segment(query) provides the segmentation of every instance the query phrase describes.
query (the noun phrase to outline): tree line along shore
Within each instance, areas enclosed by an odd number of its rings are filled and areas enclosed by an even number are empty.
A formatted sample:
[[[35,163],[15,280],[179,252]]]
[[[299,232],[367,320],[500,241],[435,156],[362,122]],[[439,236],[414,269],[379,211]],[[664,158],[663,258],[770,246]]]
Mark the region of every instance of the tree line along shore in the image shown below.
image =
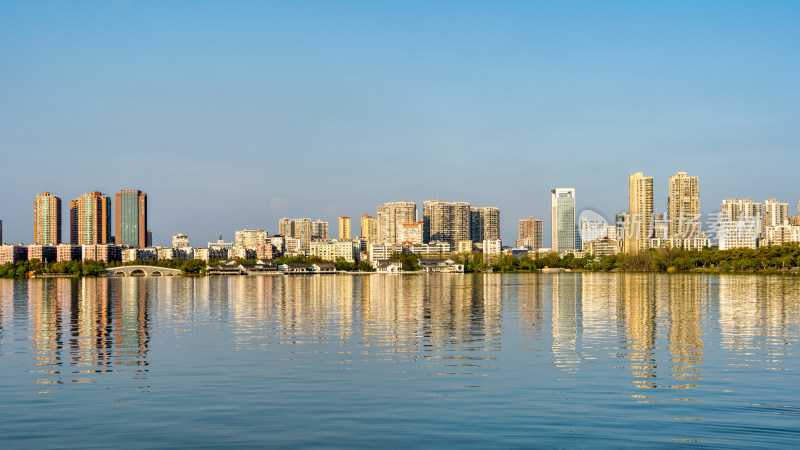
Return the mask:
[[[700,250],[668,249],[651,249],[634,255],[626,254],[606,255],[597,257],[590,255],[577,259],[571,253],[561,257],[557,252],[547,252],[517,256],[508,254],[489,257],[478,252],[454,254],[448,257],[458,264],[463,264],[465,273],[496,272],[504,273],[525,272],[536,272],[546,268],[561,268],[586,271],[641,272],[659,272],[782,273],[800,273],[800,243],[791,243],[778,246],[768,246],[755,249],[741,248],[722,250],[707,248]],[[29,276],[65,275],[72,276],[104,276],[107,269],[127,265],[145,265],[177,269],[186,275],[204,275],[206,266],[220,263],[214,260],[208,262],[201,260],[161,260],[135,261],[124,264],[119,262],[73,261],[45,263],[37,259],[0,265],[0,278],[23,278]],[[420,271],[420,255],[412,253],[394,253],[391,258],[401,261],[404,271]],[[340,259],[334,262],[337,271],[349,271],[370,272],[375,270],[366,262],[354,263]],[[275,264],[328,262],[315,256],[276,257]],[[237,263],[252,264],[256,260],[236,260]]]

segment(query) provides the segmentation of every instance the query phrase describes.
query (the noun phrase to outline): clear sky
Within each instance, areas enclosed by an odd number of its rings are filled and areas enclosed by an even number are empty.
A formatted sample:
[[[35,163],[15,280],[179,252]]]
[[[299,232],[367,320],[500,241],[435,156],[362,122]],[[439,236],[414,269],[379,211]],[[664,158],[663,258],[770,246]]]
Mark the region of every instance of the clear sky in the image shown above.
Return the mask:
[[[627,174],[640,171],[655,178],[656,210],[665,210],[668,177],[681,170],[700,177],[702,211],[718,210],[722,197],[780,198],[797,214],[800,156],[800,2],[595,1],[577,2],[362,1],[278,2],[126,1],[4,1],[0,3],[0,211],[6,243],[33,241],[33,198],[44,190],[63,198],[64,238],[68,239],[68,201],[96,189],[110,196],[124,188],[147,191],[155,244],[166,244],[177,231],[190,235],[192,245],[201,245],[220,234],[232,241],[235,229],[263,228],[275,233],[281,216],[328,220],[335,235],[337,215],[349,215],[358,234],[358,217],[386,201],[413,200],[437,199],[500,207],[503,241],[513,246],[518,219],[532,215],[545,218],[545,246],[549,246],[549,197],[552,187],[576,187],[577,208],[591,207],[609,217],[627,208]]]

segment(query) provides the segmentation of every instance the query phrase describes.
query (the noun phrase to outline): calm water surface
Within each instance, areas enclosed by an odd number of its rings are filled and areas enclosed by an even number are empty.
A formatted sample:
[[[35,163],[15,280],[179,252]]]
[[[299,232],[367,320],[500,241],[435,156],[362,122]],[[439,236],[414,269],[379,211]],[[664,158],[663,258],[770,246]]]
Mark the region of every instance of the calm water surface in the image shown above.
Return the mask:
[[[591,274],[294,276],[177,278],[167,277],[135,278],[0,280],[0,441],[4,448],[87,447],[254,447],[267,446],[316,447],[613,447],[626,446],[797,447],[800,443],[800,278],[746,275]]]

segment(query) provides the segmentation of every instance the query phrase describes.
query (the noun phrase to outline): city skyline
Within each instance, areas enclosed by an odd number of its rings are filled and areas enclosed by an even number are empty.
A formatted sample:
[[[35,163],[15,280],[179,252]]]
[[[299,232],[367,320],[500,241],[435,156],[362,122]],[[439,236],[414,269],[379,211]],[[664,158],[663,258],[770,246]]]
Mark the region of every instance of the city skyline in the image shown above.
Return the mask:
[[[772,224],[768,211],[774,211],[769,207],[773,204],[776,210],[770,214],[776,219],[772,219],[776,224],[789,223],[789,219],[794,216],[800,216],[800,200],[790,199],[787,202],[780,198],[768,198],[763,201],[746,196],[740,199],[722,198],[719,202],[704,200],[703,204],[710,205],[707,210],[702,210],[698,225],[700,230],[707,230],[709,222],[715,219],[718,213],[721,220],[726,214],[731,215],[726,208],[727,202],[735,202],[748,201],[752,202],[753,207],[757,207],[757,213],[763,215],[763,219],[766,224]],[[112,234],[112,230],[117,230],[119,226],[118,217],[117,213],[111,213],[112,208],[115,212],[118,208],[116,198],[112,205],[110,197],[98,191],[93,191],[90,193],[85,193],[74,200],[70,201],[67,206],[61,205],[63,215],[64,209],[68,209],[64,217],[70,220],[62,220],[60,227],[63,231],[59,230],[62,234],[61,243],[73,243],[82,242],[80,239],[76,240],[76,234],[80,228],[73,225],[78,218],[77,209],[74,218],[71,209],[83,198],[101,197],[102,208],[108,208],[102,214],[117,216],[113,220],[113,224],[111,217],[106,218],[111,223],[105,224],[101,221],[100,225],[94,223],[92,226],[101,230],[108,234],[109,243],[119,243],[117,237]],[[217,237],[221,234],[228,240],[233,240],[235,230],[254,228],[267,230],[272,234],[282,234],[290,236],[297,233],[290,231],[284,234],[281,230],[281,221],[287,219],[285,216],[279,219],[275,219],[274,223],[249,224],[234,228],[230,227],[219,232],[211,233],[209,237]],[[505,245],[509,245],[513,246],[513,242],[519,237],[518,221],[525,219],[525,217],[517,218],[507,218],[501,224],[505,223],[507,226],[500,228],[500,237],[503,241]],[[698,183],[697,176],[686,177],[686,172],[680,171],[668,177],[664,184],[668,184],[667,192],[676,178],[686,178],[693,180],[691,185],[693,190],[693,195],[697,196],[697,198],[692,197],[689,201],[693,206],[687,208],[692,211],[700,204],[700,195],[697,188]],[[590,208],[575,208],[573,215],[575,224],[575,233],[579,232],[579,228],[580,224],[578,219],[581,212],[588,211],[599,214],[610,224],[615,223],[615,215],[623,213],[628,213],[630,209],[630,198],[629,204],[627,209],[621,208],[615,214],[610,214]],[[166,232],[157,232],[158,238],[150,242],[152,229],[146,228],[148,232],[144,234],[146,245],[140,245],[137,247],[146,247],[152,245],[161,246],[170,244],[172,236],[179,233],[184,233],[184,231],[176,230]],[[551,215],[542,217],[530,216],[543,221],[542,227],[543,231],[543,236],[548,231],[552,230],[552,222],[553,192],[557,191],[562,192],[570,191],[577,201],[579,197],[573,188],[556,188],[551,190],[550,195],[550,203]],[[326,218],[318,218],[313,222],[309,222],[309,227],[320,222],[324,222],[326,226],[324,233],[326,239],[329,235],[339,237],[339,226],[335,229],[331,228],[329,232],[327,227],[329,223],[341,223],[341,219],[350,219],[346,216],[336,216],[337,220],[329,220]],[[139,205],[143,205],[145,211],[149,210],[147,203],[147,194],[137,190],[130,191],[122,190],[114,196],[118,198],[121,193],[125,193],[136,194],[139,199]],[[669,214],[669,208],[670,198],[668,197],[664,203],[666,207],[659,209],[656,205],[658,199],[648,200],[653,202],[652,210],[653,214]],[[648,176],[649,181],[648,190],[657,191],[658,180],[651,180],[655,177]],[[3,242],[7,244],[12,243],[17,244],[36,243],[34,239],[29,240],[13,241],[6,238]],[[424,215],[419,207],[415,206],[415,211],[417,211],[417,220],[423,223]],[[45,194],[54,198],[60,199],[60,197],[48,191],[46,191],[34,197],[37,199]],[[143,223],[147,228],[148,217],[149,213],[145,212],[144,217],[139,217],[138,222]],[[34,206],[34,224],[28,231],[28,235],[31,231],[36,232],[36,211]],[[411,216],[404,216],[397,221],[398,227]],[[469,202],[446,202],[437,200],[436,202],[442,203],[457,204],[461,203],[469,205]],[[369,213],[358,215],[363,224],[364,217],[373,217]],[[210,242],[214,239],[202,237],[197,241]],[[544,238],[543,248],[553,248],[547,245],[551,243]],[[359,234],[353,233],[352,225],[351,228],[352,237],[361,236],[361,226],[359,229]],[[388,202],[383,206],[394,203],[409,203],[409,201],[403,201],[399,202]],[[94,238],[100,243],[104,243],[102,235],[100,238]],[[639,173],[628,174],[628,179],[635,175],[642,175]],[[377,205],[372,208],[377,210],[383,205]],[[298,220],[311,220],[309,219],[288,219],[293,221]],[[576,234],[576,245],[579,241],[579,236]],[[85,219],[93,223],[94,219],[88,218]],[[310,233],[305,242],[310,242]],[[797,210],[792,209],[796,202]],[[502,209],[491,206],[487,208]],[[472,207],[473,210],[486,208],[479,208]],[[427,201],[418,202],[424,205]],[[673,227],[674,223],[670,223],[670,227]],[[8,222],[7,218],[1,220]],[[628,194],[629,198],[631,194],[629,190]],[[652,223],[648,226],[652,229]],[[684,223],[682,227],[688,227]],[[184,227],[181,229],[187,229],[190,227]],[[513,227],[513,231],[507,229]],[[762,232],[759,228],[758,233]],[[739,216],[733,216],[735,219]],[[412,219],[408,222],[414,222]],[[69,233],[67,234],[67,225]],[[503,237],[506,232],[506,238]],[[377,220],[372,218],[373,221]]]
[[[586,3],[578,7],[563,3],[389,5],[240,3],[237,7],[119,2],[67,5],[54,2],[3,2],[0,15],[9,19],[0,32],[0,91],[4,101],[0,122],[4,160],[0,210],[5,242],[30,241],[31,197],[46,190],[66,201],[92,191],[113,193],[132,185],[148,193],[149,222],[156,244],[167,244],[170,236],[180,231],[206,242],[246,227],[273,227],[280,217],[360,217],[386,201],[412,199],[419,205],[431,197],[499,207],[503,212],[501,235],[508,242],[516,235],[516,218],[548,216],[547,192],[559,185],[576,188],[576,210],[600,210],[608,221],[627,208],[627,174],[641,171],[654,178],[654,210],[666,212],[667,178],[680,170],[702,179],[702,212],[716,211],[722,198],[776,199],[794,204],[798,196],[793,168],[799,163],[800,131],[794,121],[800,111],[800,62],[795,55],[800,33],[794,22],[800,6],[793,2],[683,5],[679,4]],[[544,220],[544,235],[550,235],[550,220]]]

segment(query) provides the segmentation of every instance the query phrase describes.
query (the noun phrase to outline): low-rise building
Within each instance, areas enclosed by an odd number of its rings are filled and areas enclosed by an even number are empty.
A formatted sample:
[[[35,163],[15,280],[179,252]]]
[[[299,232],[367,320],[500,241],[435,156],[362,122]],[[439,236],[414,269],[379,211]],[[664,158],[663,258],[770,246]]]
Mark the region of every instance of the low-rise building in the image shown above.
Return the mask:
[[[122,249],[120,257],[122,262],[125,263],[133,262],[137,260],[146,261],[159,259],[159,248],[148,247],[146,248],[130,248]]]
[[[419,262],[421,271],[431,273],[464,273],[464,265],[455,263],[452,259],[421,259]]]
[[[286,244],[285,243],[286,237],[279,235],[274,235],[276,236],[271,236],[267,238],[267,244],[271,244],[274,248],[276,255],[280,255],[284,252]],[[299,247],[299,242],[298,245]]]
[[[734,248],[756,248],[758,232],[757,222],[753,220],[731,220],[727,221],[719,221],[718,226],[719,250],[726,250]]]
[[[442,256],[451,253],[451,246],[449,242],[439,241],[432,241],[426,244],[413,244],[409,246],[404,246],[406,252],[411,252],[420,255],[437,255]]]
[[[253,259],[257,258],[257,251],[255,248],[243,247],[236,247],[229,250],[228,253],[229,257],[241,259]]]
[[[403,271],[402,264],[399,260],[388,259],[379,260],[373,261],[373,266],[376,272],[383,273],[400,273]]]
[[[33,260],[35,259],[45,263],[55,262],[57,258],[57,250],[56,246],[52,245],[44,245],[35,244],[27,246],[27,260]]]
[[[371,261],[376,261],[389,259],[393,253],[399,253],[403,251],[403,246],[399,244],[385,243],[369,243],[369,256]]]
[[[239,265],[233,264],[217,264],[215,265],[208,265],[206,268],[206,275],[243,275],[244,273],[243,269]]]
[[[589,254],[596,256],[602,256],[618,254],[619,244],[616,239],[604,238],[606,239],[597,239],[587,242],[583,242],[583,250]]]
[[[318,257],[326,261],[336,261],[339,257],[348,262],[358,262],[360,251],[357,243],[350,240],[316,240],[311,242],[309,251],[310,255]]]
[[[295,254],[302,253],[301,248],[301,241],[299,238],[285,237],[284,242],[285,246],[284,249],[284,253]]]
[[[261,244],[257,247],[256,252],[256,257],[259,259],[273,259],[276,255],[276,250],[274,246],[270,243],[264,243],[266,244]]]
[[[245,274],[250,275],[255,275],[262,274],[273,273],[277,271],[277,266],[274,260],[268,260],[266,261],[260,260],[255,264],[240,264],[239,267]]]
[[[572,249],[570,250],[565,250],[561,252],[559,252],[559,256],[562,258],[570,254],[572,254],[574,258],[581,258],[585,257],[587,253],[585,251],[581,250]]]
[[[210,252],[208,248],[194,248],[193,251],[193,258],[205,261],[209,261],[210,259]]]
[[[59,244],[56,248],[56,262],[62,262],[80,260],[82,256],[82,250],[81,246],[69,244]]]
[[[171,243],[172,248],[180,248],[189,247],[189,237],[181,233],[176,234],[178,235],[172,236]]]
[[[16,264],[16,263],[27,260],[28,254],[28,250],[26,246],[20,245],[0,245],[0,265],[8,263]]]
[[[419,244],[423,243],[423,228],[424,222],[420,221],[413,222],[403,222],[398,230],[398,240],[402,243]]]
[[[287,263],[278,266],[278,270],[286,274],[304,274],[313,272],[313,268],[311,265],[302,263]]]
[[[331,263],[326,263],[322,262],[320,263],[316,263],[312,264],[312,273],[335,273],[336,271],[335,264]]]
[[[800,226],[784,225],[778,226],[768,226],[764,228],[764,239],[759,242],[759,246],[766,246],[781,245],[793,242],[800,242]],[[29,254],[29,260],[30,258],[30,252]]]
[[[502,251],[502,239],[492,239],[490,240],[483,240],[483,253],[487,255],[500,255]]]
[[[173,259],[185,260],[194,259],[194,249],[191,247],[181,247],[179,248],[173,248]]]
[[[174,259],[175,259],[175,249],[173,248],[158,247],[157,250],[157,259],[161,260]]]
[[[121,261],[121,247],[113,244],[89,244],[82,246],[82,259],[85,261],[89,260],[107,263],[113,261]]]
[[[472,244],[474,244],[472,240],[460,240],[456,242],[456,249],[457,253],[468,253],[473,251],[474,245]]]

